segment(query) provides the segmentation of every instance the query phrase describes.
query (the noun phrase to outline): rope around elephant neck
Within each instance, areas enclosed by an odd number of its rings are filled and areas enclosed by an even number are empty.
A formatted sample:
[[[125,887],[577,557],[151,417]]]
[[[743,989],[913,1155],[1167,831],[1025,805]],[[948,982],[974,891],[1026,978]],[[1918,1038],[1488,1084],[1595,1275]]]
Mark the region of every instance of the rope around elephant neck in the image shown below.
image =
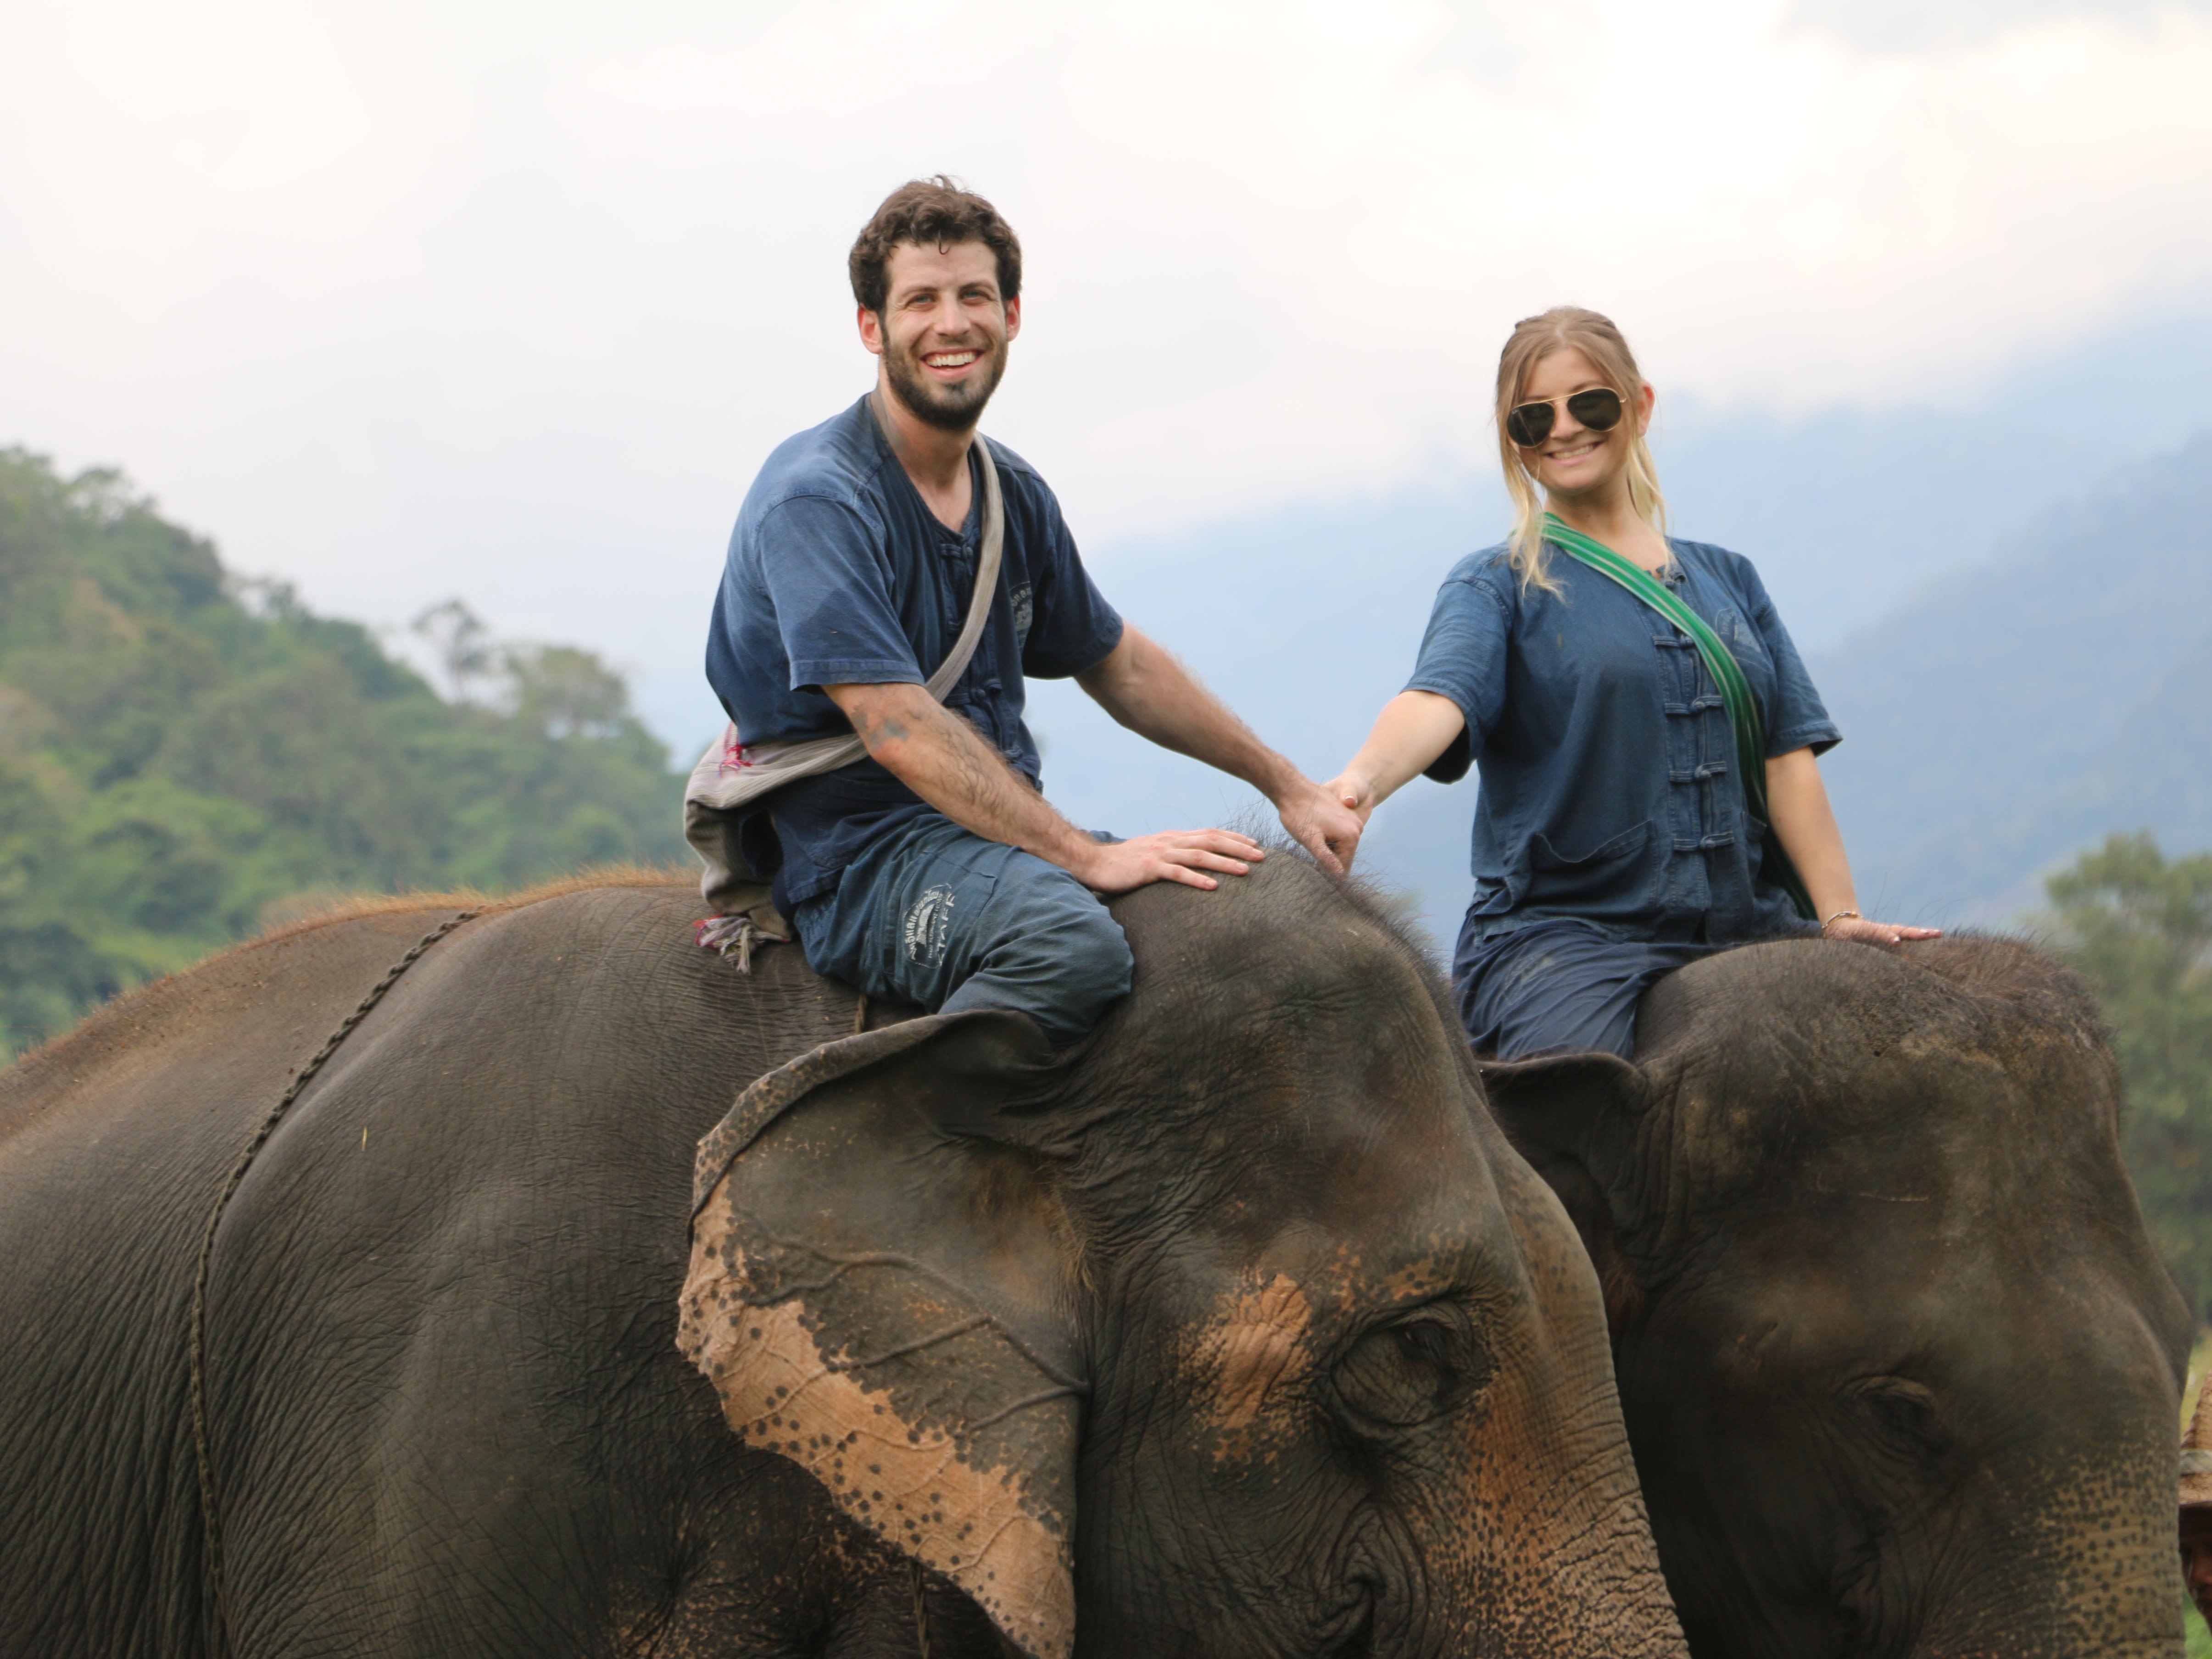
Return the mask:
[[[189,1330],[190,1412],[208,1565],[222,1651],[230,1651],[232,1627],[213,1480],[206,1409],[205,1314],[212,1257],[219,1226],[228,1205],[261,1150],[292,1105],[348,1037],[406,972],[432,946],[483,910],[481,906],[459,912],[417,941],[383,976],[301,1071],[270,1112],[235,1164],[210,1215],[201,1241],[194,1283]]]

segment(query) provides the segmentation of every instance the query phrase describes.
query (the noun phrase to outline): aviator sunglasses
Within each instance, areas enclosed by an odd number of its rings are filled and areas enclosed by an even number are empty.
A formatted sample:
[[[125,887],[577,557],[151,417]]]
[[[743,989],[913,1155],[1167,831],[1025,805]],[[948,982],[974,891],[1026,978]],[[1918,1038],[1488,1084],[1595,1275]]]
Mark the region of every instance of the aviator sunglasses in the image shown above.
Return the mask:
[[[1541,444],[1551,435],[1556,423],[1556,405],[1562,402],[1577,422],[1594,432],[1609,431],[1621,421],[1625,410],[1621,395],[1609,387],[1596,387],[1578,392],[1563,398],[1522,404],[1509,410],[1504,422],[1508,434],[1517,446],[1529,448]]]

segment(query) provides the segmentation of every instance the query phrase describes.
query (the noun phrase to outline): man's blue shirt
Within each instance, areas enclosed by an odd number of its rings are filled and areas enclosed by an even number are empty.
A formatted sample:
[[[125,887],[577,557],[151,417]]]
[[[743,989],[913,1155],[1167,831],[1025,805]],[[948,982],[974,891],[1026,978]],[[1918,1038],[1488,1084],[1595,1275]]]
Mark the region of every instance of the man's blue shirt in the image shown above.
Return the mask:
[[[705,653],[708,678],[744,744],[850,735],[850,722],[820,687],[837,684],[924,683],[949,653],[967,616],[980,550],[983,483],[977,474],[967,524],[956,533],[936,520],[904,472],[864,398],[844,412],[778,447],[750,489],[734,528]],[[1033,785],[1040,779],[1040,757],[1024,720],[1026,678],[1067,678],[1095,667],[1120,643],[1123,623],[1088,578],[1051,489],[1027,463],[994,442],[1006,519],[998,590],[972,661],[946,698]],[[757,869],[775,869],[775,899],[785,910],[835,887],[845,866],[874,837],[931,809],[885,769],[865,758],[849,767],[779,788],[743,829],[746,854]]]
[[[1522,587],[1502,547],[1468,556],[1442,584],[1409,689],[1443,694],[1460,707],[1467,727],[1427,775],[1448,783],[1480,767],[1471,860],[1475,886],[1470,923],[1486,939],[1546,918],[1582,917],[1617,939],[1729,943],[1792,931],[1797,921],[1787,893],[1761,873],[1765,825],[1747,811],[1726,706],[1691,640],[1620,585],[1552,546],[1549,569],[1560,591]],[[1750,561],[1714,546],[1671,539],[1668,582],[1735,654],[1761,712],[1769,758],[1801,748],[1823,751],[1841,739]]]

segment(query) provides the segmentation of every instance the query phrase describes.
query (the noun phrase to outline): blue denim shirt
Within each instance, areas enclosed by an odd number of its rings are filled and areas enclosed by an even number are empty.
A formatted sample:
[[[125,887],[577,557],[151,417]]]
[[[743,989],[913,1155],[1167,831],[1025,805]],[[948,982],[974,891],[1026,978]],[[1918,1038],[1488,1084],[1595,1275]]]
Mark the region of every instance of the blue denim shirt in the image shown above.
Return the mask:
[[[924,682],[948,653],[965,619],[981,547],[981,479],[963,530],[950,531],[931,514],[890,447],[864,398],[842,413],[778,447],[749,490],[735,526],[707,642],[706,674],[744,743],[849,735],[852,726],[823,684]],[[1051,489],[1027,463],[995,442],[1006,520],[998,592],[973,659],[946,698],[1032,784],[1040,779],[1039,755],[1024,720],[1026,677],[1068,678],[1097,665],[1120,643],[1123,623],[1090,580]],[[868,759],[779,788],[740,830],[755,869],[775,871],[775,900],[786,910],[836,885],[844,867],[873,839],[929,810],[897,777]]]
[[[1552,546],[1549,568],[1560,592],[1522,587],[1501,545],[1462,560],[1441,586],[1409,688],[1449,696],[1466,716],[1466,729],[1426,775],[1449,783],[1478,765],[1480,782],[1473,833],[1474,931],[1489,939],[1541,919],[1581,917],[1615,939],[1729,943],[1791,931],[1797,921],[1786,892],[1759,877],[1765,826],[1747,811],[1726,706],[1691,640],[1617,583]],[[1808,746],[1820,753],[1841,740],[1750,561],[1714,546],[1672,539],[1668,583],[1718,635],[1738,660],[1762,713],[1769,757]]]

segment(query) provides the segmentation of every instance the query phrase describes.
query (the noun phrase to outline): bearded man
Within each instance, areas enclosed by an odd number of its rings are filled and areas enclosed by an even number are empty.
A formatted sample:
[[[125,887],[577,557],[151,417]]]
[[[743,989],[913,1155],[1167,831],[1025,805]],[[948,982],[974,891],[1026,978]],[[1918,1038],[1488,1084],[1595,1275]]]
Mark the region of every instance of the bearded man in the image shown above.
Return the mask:
[[[842,413],[777,447],[749,490],[734,531],[707,649],[707,674],[733,724],[731,766],[817,739],[858,735],[866,752],[847,766],[779,785],[738,823],[745,863],[773,878],[775,908],[791,919],[811,967],[873,995],[944,1010],[994,1006],[1028,1013],[1056,1046],[1080,1037],[1129,987],[1131,955],[1101,898],[1164,879],[1210,890],[1266,856],[1249,836],[1216,828],[1107,839],[1073,825],[1041,793],[1039,752],[1023,720],[1028,678],[1073,678],[1121,725],[1249,782],[1273,800],[1291,835],[1334,874],[1348,866],[1361,830],[1358,817],[1257,738],[1164,649],[1119,617],[1086,574],[1053,493],[1033,467],[975,430],[1021,326],[1021,248],[991,204],[941,176],[895,191],[860,234],[848,260],[860,342],[878,361],[874,389]],[[951,654],[974,599],[994,465],[1001,525],[1000,566],[973,656],[939,702],[923,684]]]

